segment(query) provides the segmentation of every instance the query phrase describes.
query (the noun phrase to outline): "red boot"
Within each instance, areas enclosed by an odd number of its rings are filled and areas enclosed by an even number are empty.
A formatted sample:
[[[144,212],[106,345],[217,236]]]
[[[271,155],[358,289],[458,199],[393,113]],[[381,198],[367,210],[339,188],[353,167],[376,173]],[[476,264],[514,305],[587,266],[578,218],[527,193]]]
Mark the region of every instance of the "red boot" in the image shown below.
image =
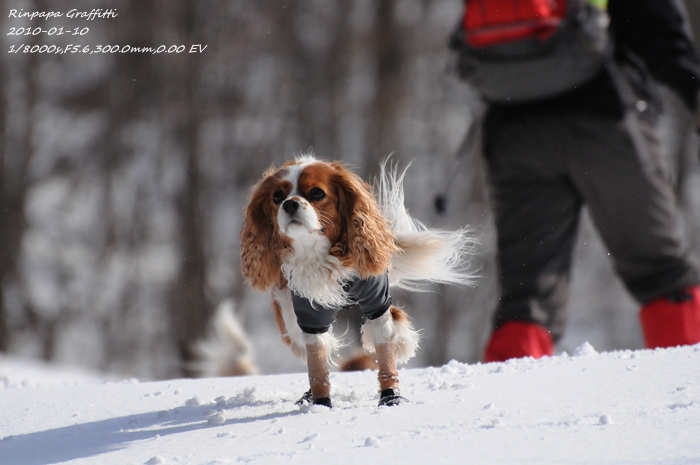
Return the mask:
[[[673,294],[656,299],[644,305],[639,313],[645,341],[646,348],[671,347],[682,345],[691,345],[700,342],[700,285],[682,289]]]
[[[551,336],[545,328],[537,324],[528,322],[516,321],[508,321],[493,332],[485,350],[484,357],[484,362],[499,362],[514,358],[532,357],[539,358],[552,355],[554,344]]]

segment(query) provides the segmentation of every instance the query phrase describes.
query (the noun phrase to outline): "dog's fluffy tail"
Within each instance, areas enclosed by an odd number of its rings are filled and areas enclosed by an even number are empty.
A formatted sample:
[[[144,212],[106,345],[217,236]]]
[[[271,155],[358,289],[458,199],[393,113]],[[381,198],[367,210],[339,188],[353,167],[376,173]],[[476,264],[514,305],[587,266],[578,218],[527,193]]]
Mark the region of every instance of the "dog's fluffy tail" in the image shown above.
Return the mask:
[[[244,329],[236,317],[233,302],[225,299],[219,306],[209,325],[208,333],[206,338],[197,342],[192,348],[197,360],[191,364],[191,369],[202,377],[239,376],[258,374],[258,370],[253,361],[251,344]]]
[[[387,160],[380,165],[380,175],[376,187],[378,198],[382,212],[389,221],[393,232],[398,242],[401,252],[393,257],[389,275],[392,286],[414,291],[426,290],[425,285],[431,283],[469,285],[475,281],[475,275],[468,267],[469,259],[474,253],[478,241],[472,232],[466,228],[450,231],[429,228],[411,217],[405,207],[403,185],[406,170],[399,172],[396,166],[387,168]]]

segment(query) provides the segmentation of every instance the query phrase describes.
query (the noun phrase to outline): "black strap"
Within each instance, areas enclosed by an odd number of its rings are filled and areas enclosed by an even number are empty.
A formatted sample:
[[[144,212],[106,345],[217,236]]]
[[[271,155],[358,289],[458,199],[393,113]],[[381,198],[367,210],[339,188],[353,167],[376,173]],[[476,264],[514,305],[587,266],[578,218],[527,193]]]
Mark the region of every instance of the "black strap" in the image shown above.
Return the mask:
[[[454,156],[455,160],[444,188],[443,192],[436,195],[434,202],[434,207],[439,214],[444,214],[447,210],[448,196],[455,177],[460,171],[462,166],[467,159],[471,161],[478,149],[482,136],[483,121],[485,113],[485,110],[473,112],[473,119],[466,131],[462,141],[456,150]]]

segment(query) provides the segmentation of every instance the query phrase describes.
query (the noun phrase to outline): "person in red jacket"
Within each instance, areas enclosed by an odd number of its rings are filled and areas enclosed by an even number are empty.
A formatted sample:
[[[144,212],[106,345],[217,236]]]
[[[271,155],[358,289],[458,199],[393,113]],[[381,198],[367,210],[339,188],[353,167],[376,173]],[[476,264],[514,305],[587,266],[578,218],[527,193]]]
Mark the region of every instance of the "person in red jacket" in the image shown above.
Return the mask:
[[[636,102],[629,109],[607,66],[584,84],[557,96],[514,104],[490,102],[485,117],[483,146],[495,209],[495,220],[498,234],[497,251],[501,294],[494,318],[494,327],[483,356],[485,362],[502,361],[517,357],[553,355],[555,342],[563,335],[566,317],[565,308],[568,299],[572,254],[582,206],[586,205],[613,260],[615,270],[641,307],[640,315],[646,346],[652,348],[700,343],[700,273],[681,243],[675,219],[677,210],[673,187],[654,124],[663,109],[649,75],[673,89],[692,112],[697,110],[700,85],[700,55],[684,28],[684,17],[674,0],[608,0],[609,33],[615,48],[616,63],[634,63],[639,73],[630,88]],[[622,122],[631,117],[637,130],[636,140]]]

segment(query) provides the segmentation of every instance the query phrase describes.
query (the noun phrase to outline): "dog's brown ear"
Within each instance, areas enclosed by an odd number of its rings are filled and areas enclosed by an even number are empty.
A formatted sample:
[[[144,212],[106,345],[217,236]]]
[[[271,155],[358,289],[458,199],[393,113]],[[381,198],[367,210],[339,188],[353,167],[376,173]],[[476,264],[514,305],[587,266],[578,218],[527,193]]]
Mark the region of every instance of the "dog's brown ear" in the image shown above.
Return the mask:
[[[386,271],[390,265],[392,254],[397,253],[398,249],[386,220],[381,213],[380,209],[369,185],[338,163],[332,163],[336,171],[335,182],[339,189],[339,210],[343,225],[343,233],[341,237],[341,242],[334,247],[332,252],[339,257],[345,265],[353,267],[361,278],[378,275]]]
[[[249,281],[254,289],[261,290],[266,290],[283,282],[281,270],[281,254],[290,246],[280,234],[276,222],[276,210],[271,199],[272,193],[276,180],[272,176],[268,176],[254,187],[249,204],[247,208],[241,234],[241,261],[242,273]]]

